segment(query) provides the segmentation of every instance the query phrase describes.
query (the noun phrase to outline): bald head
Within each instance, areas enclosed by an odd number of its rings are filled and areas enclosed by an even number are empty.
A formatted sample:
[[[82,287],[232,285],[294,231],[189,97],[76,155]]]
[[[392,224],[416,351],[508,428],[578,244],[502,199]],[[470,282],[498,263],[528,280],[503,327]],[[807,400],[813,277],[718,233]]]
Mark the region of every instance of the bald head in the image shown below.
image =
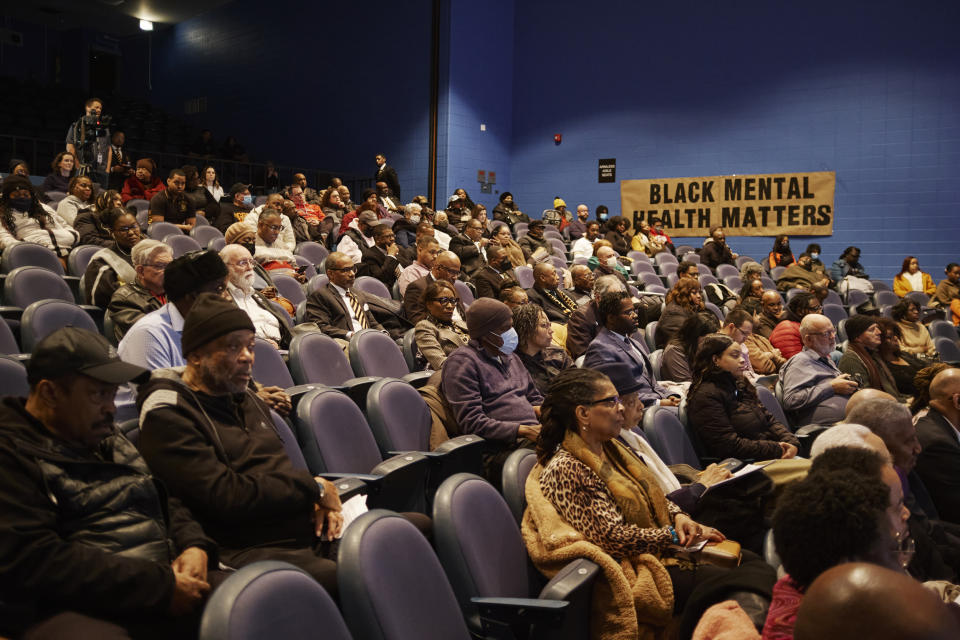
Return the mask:
[[[444,280],[452,283],[456,280],[461,268],[461,264],[460,260],[456,254],[450,251],[444,251],[438,255],[434,263],[431,271],[434,278],[438,280]]]
[[[888,450],[882,439],[873,433],[865,426],[859,424],[845,423],[839,423],[828,429],[818,436],[811,447],[809,459],[813,460],[827,450],[838,447],[858,447],[873,450],[889,462],[891,458]]]
[[[559,283],[559,280],[556,268],[551,263],[539,263],[534,266],[533,271],[534,280],[537,287],[544,289],[556,289]]]
[[[778,302],[782,304],[782,299],[779,293],[775,291],[771,290],[765,290],[761,297],[761,303],[773,304]]]
[[[907,407],[889,397],[875,397],[874,399],[862,400],[851,410],[847,411],[846,421],[865,426],[882,439],[890,453],[894,464],[905,473],[909,473],[914,467],[921,448],[912,419],[912,415]]]
[[[960,397],[956,394],[960,394],[960,369],[952,367],[939,372],[933,379],[929,387],[930,405],[942,414],[955,425],[960,424]]]
[[[847,640],[851,638],[869,638],[873,640],[944,640],[960,637],[960,626],[948,608],[935,594],[907,575],[872,564],[860,563],[847,563],[827,570],[816,579],[806,592],[798,611],[794,633],[795,640]]]
[[[845,408],[845,418],[849,417],[854,410],[863,403],[882,399],[896,402],[895,398],[887,392],[881,390],[870,388],[866,388],[858,391],[851,396]]]

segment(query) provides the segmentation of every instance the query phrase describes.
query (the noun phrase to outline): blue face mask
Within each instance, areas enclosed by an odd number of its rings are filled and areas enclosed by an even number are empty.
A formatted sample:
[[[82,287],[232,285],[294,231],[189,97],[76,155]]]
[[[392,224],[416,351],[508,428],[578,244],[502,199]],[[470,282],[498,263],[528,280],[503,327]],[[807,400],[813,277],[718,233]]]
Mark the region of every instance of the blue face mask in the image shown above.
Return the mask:
[[[508,355],[514,352],[518,345],[518,335],[514,328],[511,328],[499,335],[504,344],[499,349],[501,353]]]
[[[813,252],[815,253],[811,253],[810,256],[812,260],[817,260],[819,256],[819,253]]]
[[[242,202],[246,205],[252,205],[253,203],[253,199],[252,195],[249,195],[249,194],[244,196]]]

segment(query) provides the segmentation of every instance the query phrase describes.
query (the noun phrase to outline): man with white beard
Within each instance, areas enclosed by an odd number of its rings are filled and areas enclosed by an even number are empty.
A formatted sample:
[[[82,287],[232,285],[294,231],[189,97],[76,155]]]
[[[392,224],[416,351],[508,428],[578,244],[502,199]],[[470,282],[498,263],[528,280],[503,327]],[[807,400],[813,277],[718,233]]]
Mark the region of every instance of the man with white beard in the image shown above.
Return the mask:
[[[254,259],[245,247],[235,244],[229,244],[219,254],[228,269],[227,291],[238,307],[245,311],[253,323],[257,336],[267,341],[277,348],[288,348],[291,335],[286,322],[265,297],[254,289]]]

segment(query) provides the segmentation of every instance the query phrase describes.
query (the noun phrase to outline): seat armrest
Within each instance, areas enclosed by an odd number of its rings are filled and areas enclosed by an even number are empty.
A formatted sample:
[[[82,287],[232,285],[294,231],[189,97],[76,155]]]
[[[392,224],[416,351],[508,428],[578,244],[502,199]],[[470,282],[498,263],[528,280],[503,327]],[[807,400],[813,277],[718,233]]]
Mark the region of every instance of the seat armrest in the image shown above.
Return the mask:
[[[372,475],[361,475],[326,473],[321,473],[319,476],[332,482],[335,486],[341,501],[345,501],[357,495],[369,495],[377,487],[381,477]]]
[[[405,382],[418,389],[426,385],[429,380],[436,372],[432,371],[419,371],[404,375],[401,379]]]
[[[521,598],[474,597],[470,600],[477,608],[485,631],[505,627],[529,627],[534,626],[557,627],[562,623],[569,603],[565,601]]]
[[[427,480],[431,465],[427,456],[419,452],[406,452],[383,461],[370,472],[384,476],[378,494],[371,498],[370,508],[385,508],[400,512],[411,511],[426,513]]]
[[[23,312],[23,308],[14,306],[4,306],[0,306],[0,318],[19,321],[21,319]]]

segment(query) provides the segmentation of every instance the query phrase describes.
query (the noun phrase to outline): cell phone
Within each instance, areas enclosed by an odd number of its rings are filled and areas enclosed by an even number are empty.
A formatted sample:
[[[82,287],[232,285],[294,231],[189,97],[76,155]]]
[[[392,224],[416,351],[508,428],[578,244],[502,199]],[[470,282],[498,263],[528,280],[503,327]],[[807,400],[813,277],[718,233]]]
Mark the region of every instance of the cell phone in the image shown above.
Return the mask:
[[[718,466],[727,470],[731,473],[734,473],[744,466],[745,463],[741,460],[734,458],[728,458],[718,463]]]
[[[296,270],[298,274],[304,274],[306,270],[311,266],[309,265],[300,265],[302,266],[298,266]]]

